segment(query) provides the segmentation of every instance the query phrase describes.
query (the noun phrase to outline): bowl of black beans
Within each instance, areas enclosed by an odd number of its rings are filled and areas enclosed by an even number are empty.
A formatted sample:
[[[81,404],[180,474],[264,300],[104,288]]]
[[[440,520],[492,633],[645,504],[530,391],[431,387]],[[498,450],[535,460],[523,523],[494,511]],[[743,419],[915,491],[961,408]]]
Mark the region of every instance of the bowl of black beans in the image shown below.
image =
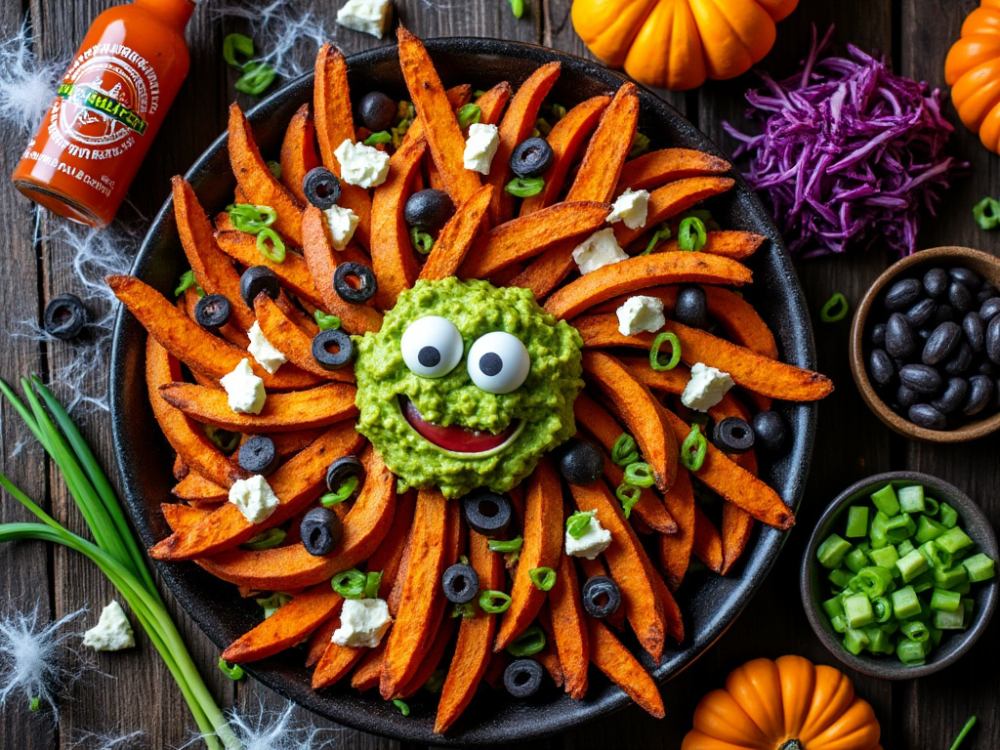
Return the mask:
[[[978,438],[1000,429],[1000,258],[965,247],[942,247],[922,251],[896,262],[873,283],[855,313],[851,334],[851,365],[854,378],[867,405],[893,430],[909,438],[931,442],[960,442]]]

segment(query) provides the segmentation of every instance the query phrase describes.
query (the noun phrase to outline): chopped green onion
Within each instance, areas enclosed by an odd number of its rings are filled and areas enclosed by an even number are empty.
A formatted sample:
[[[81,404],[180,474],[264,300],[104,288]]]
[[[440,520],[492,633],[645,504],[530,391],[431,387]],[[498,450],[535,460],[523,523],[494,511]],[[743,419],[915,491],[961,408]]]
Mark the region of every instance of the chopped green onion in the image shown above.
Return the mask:
[[[224,659],[220,658],[218,662],[218,667],[223,674],[233,681],[237,681],[243,678],[245,674],[241,666],[237,664],[231,665]]]
[[[670,228],[665,224],[654,232],[642,254],[643,255],[649,255],[661,241],[665,241],[670,239],[672,235]]]
[[[699,425],[694,425],[682,444],[679,459],[682,465],[689,470],[693,472],[700,470],[704,462],[707,451],[707,441],[705,437],[701,432]]]
[[[426,255],[430,253],[434,244],[434,239],[430,234],[415,225],[410,231],[410,237],[413,247],[422,254]]]
[[[545,592],[551,590],[555,583],[557,575],[555,570],[549,567],[534,568],[529,570],[529,578],[536,588]]]
[[[275,178],[280,180],[282,173],[282,169],[280,163],[276,161],[272,160],[267,160],[266,164],[268,168],[271,173]]]
[[[637,487],[646,488],[653,486],[655,479],[651,468],[648,463],[636,461],[630,464],[625,468],[624,477],[626,483]]]
[[[538,133],[540,137],[547,137],[551,132],[552,126],[544,117],[538,117],[535,122],[535,129]]]
[[[466,618],[474,616],[474,611],[470,602],[455,604],[451,616],[454,618],[461,617]]]
[[[566,531],[573,539],[580,539],[585,535],[590,525],[590,521],[596,513],[592,511],[581,511],[573,514],[566,520]]]
[[[648,151],[650,144],[650,140],[647,136],[640,132],[636,131],[631,147],[627,155],[627,159],[635,159]]]
[[[551,106],[551,110],[553,118],[557,122],[567,115],[567,108],[563,105],[556,103]]]
[[[616,464],[623,467],[628,465],[638,460],[639,456],[635,439],[630,435],[624,433],[616,439],[612,449],[612,461]]]
[[[40,697],[35,697],[31,698],[29,706],[29,710],[33,712],[39,712],[41,709],[41,702]]]
[[[524,11],[524,0],[510,0],[510,3],[513,15],[517,18],[522,18]]]
[[[283,241],[277,233],[269,227],[265,227],[259,231],[257,235],[256,244],[258,250],[266,259],[279,264],[284,262],[286,255],[286,247]]]
[[[372,133],[363,141],[364,145],[373,146],[380,144],[386,144],[391,143],[392,139],[391,133],[387,131],[381,131]]]
[[[231,33],[224,38],[222,51],[223,59],[229,66],[242,71],[247,63],[254,57],[255,51],[253,40],[243,34],[237,33]],[[238,56],[245,58],[242,62]]]
[[[231,204],[226,210],[234,227],[239,231],[253,234],[257,234],[274,223],[278,217],[275,209],[269,206],[244,203],[242,204]]]
[[[346,599],[360,599],[364,597],[367,584],[367,578],[366,574],[356,569],[352,569],[335,574],[331,580],[331,585],[334,591],[335,591]]]
[[[519,658],[533,655],[538,653],[545,647],[546,639],[544,632],[539,626],[533,625],[525,630],[522,634],[512,641],[506,650],[512,655]]]
[[[642,489],[627,483],[622,483],[616,490],[615,495],[622,505],[624,515],[627,520],[630,516],[631,509],[638,503],[641,498]]]
[[[195,287],[200,297],[205,297],[205,292],[196,282],[193,270],[188,270],[179,277],[179,283],[175,290],[175,296],[179,296],[191,287]]]
[[[678,246],[680,250],[688,252],[701,250],[707,242],[707,236],[705,224],[700,218],[693,216],[689,216],[681,221],[678,230]]]
[[[266,619],[270,617],[291,600],[292,596],[284,592],[275,592],[269,597],[256,599],[257,604],[264,610],[264,618]]]
[[[359,476],[353,475],[345,479],[335,492],[327,493],[322,496],[320,500],[323,507],[331,507],[347,500],[353,495],[359,484]]]
[[[257,551],[271,549],[278,546],[283,543],[286,537],[286,533],[283,529],[277,528],[272,528],[266,530],[250,539],[241,546],[247,549]]]
[[[273,83],[276,77],[276,71],[267,63],[256,61],[250,61],[243,67],[244,73],[235,83],[235,87],[238,91],[253,96],[259,96]]]
[[[498,614],[504,612],[510,607],[511,601],[511,597],[502,591],[490,590],[484,590],[480,595],[478,602],[481,610],[489,614]]]
[[[443,669],[436,669],[427,680],[424,685],[424,689],[433,694],[439,693],[442,689],[446,678],[446,671]]]
[[[512,540],[489,540],[488,545],[489,551],[504,553],[515,552],[521,550],[523,543],[523,537],[519,535]]]
[[[820,313],[821,322],[828,323],[837,322],[844,319],[847,315],[850,307],[844,294],[840,292],[835,292],[823,306]]]
[[[314,320],[321,331],[324,330],[339,329],[341,326],[341,320],[338,316],[327,314],[318,309],[313,312]]]
[[[953,743],[949,750],[957,750],[969,733],[977,723],[977,717],[972,715],[968,720]]]
[[[405,717],[410,715],[410,709],[407,703],[400,699],[393,699],[393,703],[399,710],[401,714]]]
[[[528,178],[516,177],[507,184],[505,188],[506,192],[520,198],[524,198],[537,195],[544,189],[545,183],[544,178],[540,177]]]
[[[650,350],[649,358],[652,369],[659,371],[666,371],[674,369],[680,362],[681,358],[681,346],[678,337],[672,332],[665,332],[659,334],[655,337]],[[664,342],[669,342],[671,349],[671,356],[667,362],[662,362],[659,353],[660,349]]]
[[[205,434],[211,443],[223,453],[229,454],[236,450],[242,437],[239,433],[231,432],[209,425],[204,425],[203,428]]]
[[[991,197],[986,197],[974,206],[973,211],[973,215],[976,222],[980,228],[987,231],[995,229],[1000,223],[1000,202]]]
[[[374,599],[378,598],[379,591],[381,584],[383,575],[383,571],[373,571],[367,573],[364,588],[364,598],[370,599]]]
[[[459,126],[464,129],[475,123],[479,123],[481,119],[482,111],[478,105],[470,103],[461,107],[456,114]]]

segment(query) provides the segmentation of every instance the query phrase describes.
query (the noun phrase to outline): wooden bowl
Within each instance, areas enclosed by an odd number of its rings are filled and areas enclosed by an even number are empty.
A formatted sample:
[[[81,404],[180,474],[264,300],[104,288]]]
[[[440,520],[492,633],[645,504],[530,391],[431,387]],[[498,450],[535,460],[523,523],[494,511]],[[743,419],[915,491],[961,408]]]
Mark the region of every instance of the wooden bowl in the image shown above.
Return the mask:
[[[949,430],[933,430],[917,426],[892,410],[879,395],[870,381],[866,366],[866,349],[864,343],[870,331],[868,324],[869,313],[886,287],[900,277],[919,274],[933,266],[949,267],[962,265],[977,273],[995,287],[1000,288],[1000,259],[987,253],[966,247],[946,246],[921,251],[896,262],[880,275],[868,290],[857,309],[853,318],[850,341],[850,360],[853,377],[866,404],[885,424],[897,433],[913,440],[940,443],[956,443],[977,439],[997,431],[1000,426],[1000,412]]]

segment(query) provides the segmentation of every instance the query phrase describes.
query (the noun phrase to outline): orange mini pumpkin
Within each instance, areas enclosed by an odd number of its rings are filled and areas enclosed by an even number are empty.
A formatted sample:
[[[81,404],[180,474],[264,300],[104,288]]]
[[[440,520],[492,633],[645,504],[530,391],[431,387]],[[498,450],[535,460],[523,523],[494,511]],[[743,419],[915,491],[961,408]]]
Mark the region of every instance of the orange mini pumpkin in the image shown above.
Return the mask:
[[[991,152],[1000,153],[1000,0],[982,0],[981,6],[970,13],[963,23],[960,39],[952,46],[945,63],[945,80],[952,87],[952,101],[963,124],[973,132],[978,133],[983,144]]]
[[[844,674],[832,667],[813,664],[803,657],[788,655],[775,660],[755,659],[736,669],[728,676],[725,689],[712,691],[701,700],[694,714],[694,728],[684,738],[682,750],[879,750],[880,726],[869,703],[855,696],[852,683]]]
[[[724,80],[740,75],[764,57],[774,44],[776,33],[775,23],[787,17],[797,6],[799,0],[574,0],[572,18],[576,31],[594,54],[608,65],[624,68],[627,73],[642,84],[674,90],[687,90],[701,85],[707,79]]]

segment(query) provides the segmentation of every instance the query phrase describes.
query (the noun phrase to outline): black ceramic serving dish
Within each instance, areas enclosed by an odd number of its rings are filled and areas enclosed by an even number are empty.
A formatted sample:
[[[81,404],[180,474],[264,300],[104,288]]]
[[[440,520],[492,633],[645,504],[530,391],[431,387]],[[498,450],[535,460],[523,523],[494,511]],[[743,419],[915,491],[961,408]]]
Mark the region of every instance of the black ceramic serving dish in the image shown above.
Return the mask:
[[[247,672],[286,697],[335,721],[373,733],[441,746],[495,745],[559,732],[626,706],[630,699],[593,669],[587,698],[578,702],[551,687],[531,703],[510,700],[501,690],[477,699],[445,738],[431,734],[436,700],[428,695],[414,697],[408,718],[372,693],[360,695],[346,684],[314,694],[301,653],[293,651],[250,665]],[[172,452],[155,424],[143,376],[145,332],[132,316],[121,310],[115,330],[111,382],[114,439],[125,498],[144,544],[151,545],[169,534],[158,504],[170,500]],[[746,292],[776,336],[783,361],[812,369],[815,359],[811,328],[799,283],[780,236],[769,215],[736,173],[737,188],[709,205],[723,227],[760,233],[769,239],[750,262],[755,282]],[[541,47],[495,40],[451,38],[426,42],[446,86],[468,83],[484,89],[506,79],[517,86],[543,63],[560,60],[563,71],[549,99],[567,105],[616,90],[627,78],[597,64]],[[780,551],[785,535],[770,528],[758,528],[739,567],[727,577],[692,575],[679,594],[688,635],[681,647],[668,647],[653,675],[662,683],[691,664],[728,628],[761,584]],[[170,590],[220,649],[259,623],[262,611],[253,601],[240,599],[234,586],[219,581],[191,563],[157,565]],[[816,405],[782,404],[778,407],[790,421],[794,438],[787,456],[762,467],[762,476],[790,506],[798,506],[806,479],[816,423]],[[132,268],[132,273],[169,296],[186,265],[174,222],[172,205],[169,200],[156,218]],[[247,114],[264,156],[276,155],[287,123],[300,104],[312,100],[313,78],[306,75],[267,98]],[[720,150],[670,106],[647,90],[641,90],[640,130],[651,138],[653,149],[679,145],[723,156]],[[231,202],[234,186],[224,135],[207,150],[186,175],[208,212],[215,213]],[[349,57],[349,80],[355,100],[374,88],[401,99],[406,93],[394,46]]]
[[[958,511],[961,527],[975,542],[977,551],[983,552],[994,560],[998,559],[997,539],[988,519],[975,502],[952,484],[923,473],[900,471],[880,474],[860,481],[846,489],[832,501],[814,528],[802,562],[800,581],[800,591],[807,616],[814,631],[830,652],[846,665],[862,673],[883,679],[914,679],[932,674],[954,663],[970,649],[986,629],[997,605],[999,583],[997,579],[975,584],[970,595],[975,601],[974,622],[967,630],[948,632],[922,666],[906,666],[894,656],[853,655],[842,646],[842,636],[835,631],[821,608],[822,602],[830,596],[826,580],[826,569],[821,567],[816,559],[816,551],[823,540],[842,526],[844,513],[849,506],[867,501],[873,492],[889,483],[898,488],[916,484],[923,485],[930,497],[949,504]]]

